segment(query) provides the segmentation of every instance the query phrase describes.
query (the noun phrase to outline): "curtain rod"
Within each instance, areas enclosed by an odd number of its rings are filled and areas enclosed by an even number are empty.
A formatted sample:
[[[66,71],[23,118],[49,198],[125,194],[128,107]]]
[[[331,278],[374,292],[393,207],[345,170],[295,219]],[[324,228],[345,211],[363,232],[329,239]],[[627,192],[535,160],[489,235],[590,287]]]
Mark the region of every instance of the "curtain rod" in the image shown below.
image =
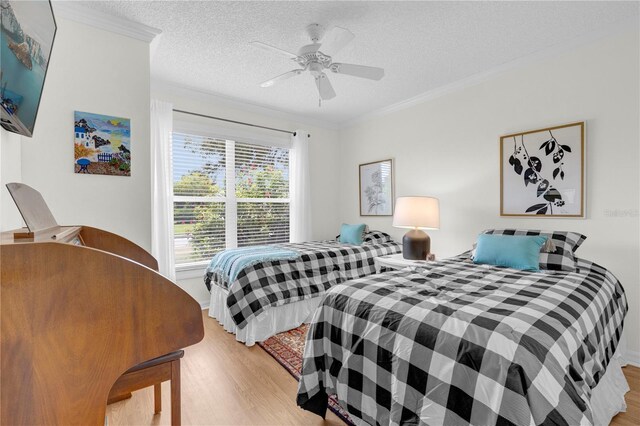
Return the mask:
[[[226,122],[248,126],[253,127],[265,129],[279,132],[286,133],[296,136],[296,131],[292,132],[287,130],[263,126],[245,122],[228,119],[224,118],[197,113],[177,109],[173,109],[174,112],[180,113],[202,117]],[[310,137],[310,135],[307,136]]]

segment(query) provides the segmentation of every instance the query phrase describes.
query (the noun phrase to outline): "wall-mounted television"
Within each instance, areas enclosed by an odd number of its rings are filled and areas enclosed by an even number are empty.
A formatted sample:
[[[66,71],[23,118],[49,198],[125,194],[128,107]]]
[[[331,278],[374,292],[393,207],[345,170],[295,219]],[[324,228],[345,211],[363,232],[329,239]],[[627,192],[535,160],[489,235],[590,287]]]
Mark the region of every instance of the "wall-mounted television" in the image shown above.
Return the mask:
[[[1,23],[0,28],[1,37],[0,56],[0,125],[8,131],[31,137],[33,132],[50,57],[57,28],[50,0],[25,1],[21,0],[0,0]]]

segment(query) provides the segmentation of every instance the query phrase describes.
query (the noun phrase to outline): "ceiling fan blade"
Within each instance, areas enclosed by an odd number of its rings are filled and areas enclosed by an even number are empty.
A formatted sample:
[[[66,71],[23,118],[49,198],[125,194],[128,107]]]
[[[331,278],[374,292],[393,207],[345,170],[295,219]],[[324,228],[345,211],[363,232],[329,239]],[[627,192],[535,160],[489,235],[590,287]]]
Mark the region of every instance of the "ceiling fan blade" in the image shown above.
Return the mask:
[[[347,29],[339,27],[334,27],[325,34],[321,41],[320,51],[325,54],[330,56],[334,55],[354,39],[355,35]]]
[[[256,41],[252,42],[249,43],[253,46],[267,51],[274,52],[291,59],[296,59],[297,55],[268,44]]]
[[[322,100],[328,100],[334,98],[336,94],[328,78],[324,73],[320,73],[319,75],[315,77],[316,85],[317,85],[318,91]]]
[[[374,80],[380,80],[384,75],[384,69],[376,67],[372,67],[360,65],[337,63],[333,63],[330,67],[331,71],[335,73],[348,75]]]
[[[294,76],[298,75],[304,71],[303,69],[297,69],[285,73],[275,77],[260,84],[261,87],[265,88],[274,86],[277,83],[283,80],[285,80]]]

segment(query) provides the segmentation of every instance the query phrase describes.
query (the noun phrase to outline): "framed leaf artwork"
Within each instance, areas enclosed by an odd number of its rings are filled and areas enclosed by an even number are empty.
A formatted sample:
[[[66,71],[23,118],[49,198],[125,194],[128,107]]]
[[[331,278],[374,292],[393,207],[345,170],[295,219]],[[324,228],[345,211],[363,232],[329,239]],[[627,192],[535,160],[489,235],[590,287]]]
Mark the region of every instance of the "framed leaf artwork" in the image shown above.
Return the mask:
[[[393,194],[393,161],[390,159],[359,165],[360,216],[392,216],[394,199]]]
[[[500,212],[501,216],[563,217],[584,218],[585,212],[585,122],[577,122],[548,128],[507,135],[500,138]]]

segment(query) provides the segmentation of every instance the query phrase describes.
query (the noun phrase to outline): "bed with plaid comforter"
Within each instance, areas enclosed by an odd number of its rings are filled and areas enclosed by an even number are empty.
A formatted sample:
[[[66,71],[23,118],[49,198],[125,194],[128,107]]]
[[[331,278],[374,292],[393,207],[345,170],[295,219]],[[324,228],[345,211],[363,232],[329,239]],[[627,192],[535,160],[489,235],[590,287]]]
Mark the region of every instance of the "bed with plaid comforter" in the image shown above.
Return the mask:
[[[205,277],[205,283],[210,291],[212,283],[228,290],[227,305],[231,313],[233,320],[240,329],[244,328],[249,320],[270,307],[320,296],[331,287],[344,281],[363,277],[375,273],[374,257],[401,253],[401,246],[390,238],[386,241],[378,241],[359,245],[343,244],[333,240],[292,244],[279,244],[280,247],[297,251],[301,254],[297,259],[262,262],[244,268],[230,284],[223,274],[215,272],[207,273]]]
[[[472,263],[462,257],[431,263],[428,268],[389,272],[337,285],[327,292],[312,321],[307,337],[297,401],[301,407],[324,416],[328,394],[335,394],[356,424],[387,425],[494,425],[576,425],[592,423],[590,403],[591,392],[602,376],[619,342],[627,309],[626,297],[618,280],[607,270],[593,263],[578,258],[576,272],[527,272]]]

